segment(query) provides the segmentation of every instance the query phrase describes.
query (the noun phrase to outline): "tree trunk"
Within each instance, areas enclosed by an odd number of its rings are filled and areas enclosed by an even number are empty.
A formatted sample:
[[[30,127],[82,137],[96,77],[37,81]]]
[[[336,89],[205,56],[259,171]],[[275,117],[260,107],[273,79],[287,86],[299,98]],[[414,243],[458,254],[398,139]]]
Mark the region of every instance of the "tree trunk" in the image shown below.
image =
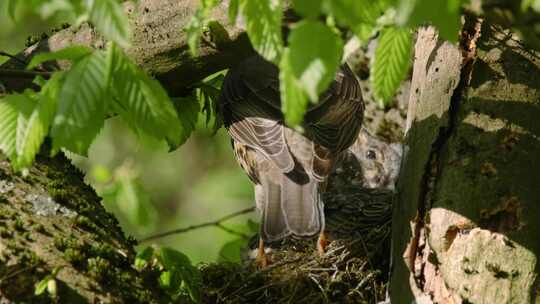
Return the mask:
[[[99,198],[91,187],[83,183],[83,175],[62,155],[52,158],[39,155],[34,165],[25,176],[12,172],[8,161],[0,153],[0,303],[18,303],[31,301],[33,303],[50,303],[47,292],[39,296],[34,296],[34,286],[41,280],[52,273],[55,268],[59,268],[56,278],[57,292],[56,299],[61,299],[63,303],[157,303],[158,301],[170,299],[158,286],[155,272],[139,273],[132,267],[134,259],[134,240],[125,238],[115,218],[104,210]]]
[[[392,303],[411,303],[414,298],[417,303],[540,303],[538,276],[540,265],[536,262],[540,251],[540,184],[536,176],[540,170],[540,58],[538,53],[526,48],[512,32],[474,18],[466,18],[459,46],[438,40],[437,35],[432,28],[420,28],[415,49],[415,58],[410,97],[404,161],[398,184],[398,192],[393,215],[391,295]]]

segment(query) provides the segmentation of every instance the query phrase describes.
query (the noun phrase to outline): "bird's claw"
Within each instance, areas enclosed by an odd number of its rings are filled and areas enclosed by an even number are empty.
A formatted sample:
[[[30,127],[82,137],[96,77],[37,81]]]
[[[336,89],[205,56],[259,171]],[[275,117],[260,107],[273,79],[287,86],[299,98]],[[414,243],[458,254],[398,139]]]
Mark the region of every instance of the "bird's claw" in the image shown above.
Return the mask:
[[[260,268],[266,268],[269,264],[269,260],[267,255],[265,251],[264,242],[262,238],[259,239],[259,245],[256,260],[256,262]]]
[[[325,254],[327,245],[328,245],[328,239],[325,232],[321,232],[317,241],[317,249],[319,256],[323,256]]]

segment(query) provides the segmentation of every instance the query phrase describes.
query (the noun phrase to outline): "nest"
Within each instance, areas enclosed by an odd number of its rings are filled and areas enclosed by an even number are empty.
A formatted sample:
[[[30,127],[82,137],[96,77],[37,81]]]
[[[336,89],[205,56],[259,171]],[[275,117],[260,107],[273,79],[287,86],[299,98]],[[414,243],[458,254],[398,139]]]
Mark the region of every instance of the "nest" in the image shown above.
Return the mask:
[[[384,300],[389,265],[392,203],[393,191],[362,188],[358,165],[353,161],[345,160],[338,168],[332,178],[327,192],[324,196],[325,206],[326,229],[330,242],[324,255],[319,257],[316,250],[315,239],[289,239],[276,243],[270,244],[271,250],[270,256],[271,266],[259,270],[252,259],[247,259],[241,264],[226,263],[202,265],[203,285],[202,289],[203,303],[375,303]],[[255,235],[248,250],[252,251],[256,249],[259,237]]]
[[[201,269],[203,274],[203,303],[376,303],[384,299],[388,271],[391,218],[391,193],[363,189],[359,191],[357,186],[349,188],[340,188],[344,193],[329,193],[326,206],[327,230],[331,241],[324,256],[319,256],[315,249],[315,240],[291,239],[283,241],[278,244],[271,244],[271,265],[264,269],[258,269],[252,260],[239,264],[227,263],[203,265]],[[250,250],[255,250],[257,242],[255,237]]]
[[[258,269],[251,263],[247,265],[231,264],[210,264],[202,267],[204,292],[203,303],[375,303],[379,300],[384,299],[385,282],[385,274],[381,269],[377,269],[368,259],[353,248],[355,244],[347,243],[340,241],[331,242],[325,255],[320,258],[313,249],[297,251],[298,248],[276,251],[272,256],[277,262],[264,269]]]

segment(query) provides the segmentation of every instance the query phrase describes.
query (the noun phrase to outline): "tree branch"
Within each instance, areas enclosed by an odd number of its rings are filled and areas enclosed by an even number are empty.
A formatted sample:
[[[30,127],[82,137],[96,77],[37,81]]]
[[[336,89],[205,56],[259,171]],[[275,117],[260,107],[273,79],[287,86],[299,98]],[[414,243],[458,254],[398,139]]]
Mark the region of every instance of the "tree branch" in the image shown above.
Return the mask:
[[[225,27],[229,37],[214,37],[211,32],[204,38],[214,43],[201,43],[197,56],[192,56],[187,45],[187,35],[184,29],[188,24],[199,5],[199,0],[141,0],[138,5],[128,2],[124,2],[124,7],[129,17],[132,30],[132,36],[131,47],[125,50],[130,57],[147,72],[159,80],[166,89],[171,97],[186,95],[197,82],[214,73],[232,66],[244,58],[254,53],[243,27],[228,24],[228,1],[225,1],[213,10],[211,19],[217,21]],[[22,70],[26,66],[21,62],[28,62],[35,55],[42,52],[55,51],[70,45],[83,45],[97,49],[105,47],[106,42],[88,24],[84,24],[77,28],[71,27],[60,31],[21,52],[0,66],[5,69],[17,69]],[[13,78],[13,74],[2,74],[0,80],[9,91],[21,91],[31,86],[31,79],[24,77]],[[68,67],[65,62],[50,62],[43,65],[48,70]]]
[[[2,51],[0,51],[0,56],[2,56],[7,57],[16,61],[24,65],[26,65],[26,62],[20,59],[15,56]]]
[[[213,226],[215,226],[221,229],[230,233],[238,235],[245,238],[249,238],[249,236],[245,234],[228,228],[222,225],[223,222],[238,216],[253,212],[255,210],[254,206],[249,208],[243,209],[227,215],[223,217],[216,220],[199,224],[193,225],[187,227],[175,229],[154,235],[139,240],[140,243],[143,243],[175,234],[179,234],[198,229]]]
[[[12,69],[0,69],[0,78],[4,77],[17,78],[29,79],[33,79],[37,76],[41,76],[45,78],[49,78],[52,74],[52,72],[30,71],[26,70]]]

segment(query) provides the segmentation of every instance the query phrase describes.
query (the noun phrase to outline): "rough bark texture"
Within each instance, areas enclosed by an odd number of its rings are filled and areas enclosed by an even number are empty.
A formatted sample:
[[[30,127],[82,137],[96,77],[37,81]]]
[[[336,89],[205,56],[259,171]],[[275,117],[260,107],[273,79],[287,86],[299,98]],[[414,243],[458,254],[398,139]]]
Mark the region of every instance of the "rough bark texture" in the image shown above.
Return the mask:
[[[538,54],[529,50],[509,31],[480,20],[467,17],[459,46],[440,41],[432,28],[421,29],[418,34],[410,98],[404,163],[399,180],[393,220],[393,269],[391,277],[391,303],[410,303],[414,299],[419,303],[536,303],[540,302],[538,276],[540,266],[536,260],[540,252],[540,188],[536,176],[540,167],[540,123],[540,63]]]
[[[36,283],[52,273],[53,269],[61,267],[56,277],[58,294],[56,298],[63,303],[155,303],[169,299],[163,291],[158,288],[156,273],[148,272],[140,273],[133,268],[134,254],[133,245],[137,242],[125,238],[115,218],[105,211],[93,189],[83,182],[83,175],[62,155],[52,158],[40,155],[26,176],[14,173],[6,159],[0,153],[0,303],[49,303],[51,300],[46,292],[39,296],[34,296],[34,287]]]

